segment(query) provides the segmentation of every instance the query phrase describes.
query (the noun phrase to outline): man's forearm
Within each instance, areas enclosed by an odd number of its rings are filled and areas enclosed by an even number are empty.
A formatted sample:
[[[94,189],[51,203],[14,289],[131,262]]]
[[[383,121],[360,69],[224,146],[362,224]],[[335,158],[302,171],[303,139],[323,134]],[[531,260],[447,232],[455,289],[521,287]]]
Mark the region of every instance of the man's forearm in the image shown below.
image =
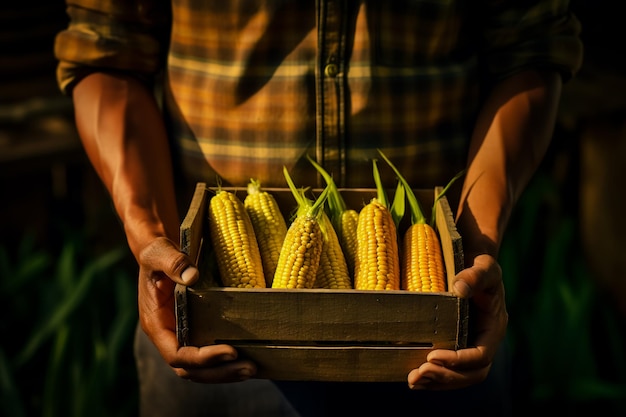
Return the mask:
[[[99,73],[94,73],[80,81],[74,89],[73,96],[77,129],[89,159],[111,195],[117,212],[123,222],[130,247],[135,256],[154,238],[165,236],[176,241],[178,230],[178,217],[175,198],[169,147],[160,111],[150,90],[133,78]]]
[[[467,171],[464,182],[458,213],[458,225],[464,237],[464,244],[470,251],[487,253],[496,256],[508,221],[513,208],[544,156],[552,137],[561,89],[561,79],[557,73],[527,71],[505,80],[494,89],[478,118],[470,148]]]

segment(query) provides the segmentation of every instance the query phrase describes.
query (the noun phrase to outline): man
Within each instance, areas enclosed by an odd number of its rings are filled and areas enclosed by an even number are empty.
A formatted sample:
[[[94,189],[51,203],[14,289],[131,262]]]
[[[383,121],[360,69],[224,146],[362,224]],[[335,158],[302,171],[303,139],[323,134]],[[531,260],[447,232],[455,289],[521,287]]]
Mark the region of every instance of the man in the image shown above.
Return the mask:
[[[69,27],[56,38],[55,50],[60,62],[58,76],[61,88],[74,99],[77,127],[89,158],[110,193],[139,266],[139,312],[142,331],[138,331],[138,344],[144,353],[146,334],[165,362],[138,357],[142,395],[142,413],[156,413],[150,405],[163,411],[189,401],[182,395],[196,389],[201,395],[222,395],[248,385],[220,383],[243,381],[255,375],[255,364],[238,358],[232,346],[177,347],[172,293],[175,283],[192,284],[198,279],[198,270],[178,249],[179,212],[176,201],[199,180],[242,186],[254,177],[266,186],[285,186],[281,167],[287,166],[296,183],[314,185],[319,179],[304,155],[313,154],[342,187],[372,187],[371,160],[381,148],[415,188],[446,184],[460,169],[467,169],[461,189],[449,196],[457,205],[457,224],[463,240],[467,268],[458,275],[451,291],[472,301],[474,325],[470,347],[458,351],[434,350],[427,362],[407,375],[407,384],[279,384],[282,391],[302,414],[318,407],[341,411],[331,395],[333,387],[360,397],[344,403],[353,413],[361,403],[371,412],[381,405],[365,392],[384,391],[421,410],[436,398],[452,408],[494,410],[508,406],[488,388],[500,385],[492,366],[504,339],[508,319],[497,252],[512,208],[541,160],[550,141],[562,83],[578,71],[582,53],[578,22],[569,10],[568,1],[483,2],[463,1],[288,1],[210,2],[94,1],[68,1]],[[166,395],[157,395],[148,370],[166,362],[180,378],[166,387],[158,380]],[[326,396],[314,402],[306,394],[323,390]],[[382,180],[394,185],[392,174]],[[182,385],[184,379],[202,383]],[[154,87],[163,92],[155,100]]]

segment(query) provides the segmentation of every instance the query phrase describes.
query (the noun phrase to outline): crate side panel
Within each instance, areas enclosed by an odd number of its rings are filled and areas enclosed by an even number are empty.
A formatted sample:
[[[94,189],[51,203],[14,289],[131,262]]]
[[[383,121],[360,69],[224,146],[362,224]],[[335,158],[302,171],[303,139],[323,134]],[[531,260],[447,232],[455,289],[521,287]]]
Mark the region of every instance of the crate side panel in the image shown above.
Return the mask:
[[[205,183],[197,183],[187,212],[180,226],[180,239],[179,244],[182,252],[188,255],[197,262],[200,256],[202,246],[204,231],[204,214],[206,209],[207,199],[206,192],[207,188]],[[187,287],[177,284],[175,287],[175,302],[176,332],[179,345],[183,346],[188,344],[189,330],[188,320],[189,316],[187,297]]]
[[[253,358],[258,367],[257,378],[280,380],[355,382],[405,382],[409,371],[418,367],[426,361],[426,357],[430,350],[425,348],[374,348],[358,346],[339,349],[313,347],[285,346],[260,347],[256,346],[238,345],[236,347],[243,357]]]
[[[459,299],[459,313],[458,322],[457,345],[454,349],[462,349],[467,347],[467,343],[469,330],[469,299]]]
[[[200,294],[190,292],[187,298],[190,320],[191,344],[200,345],[226,341],[241,341],[326,342],[331,341],[344,342],[375,343],[390,342],[406,344],[424,344],[440,347],[454,348],[457,343],[459,309],[460,305],[458,298],[445,294],[423,294],[394,291],[385,292],[314,290],[286,290],[266,289],[244,290],[222,288],[205,291]]]
[[[180,246],[182,251],[191,257],[194,261],[198,260],[205,230],[204,229],[205,224],[204,220],[206,211],[207,199],[207,188],[205,183],[197,183],[189,208],[184,219],[180,227]]]
[[[461,271],[464,267],[464,262],[462,240],[455,223],[453,213],[449,205],[447,198],[444,196],[437,201],[435,219],[444,258],[448,284],[448,290],[451,286],[455,275]],[[435,197],[442,192],[442,188],[438,186],[435,190]]]

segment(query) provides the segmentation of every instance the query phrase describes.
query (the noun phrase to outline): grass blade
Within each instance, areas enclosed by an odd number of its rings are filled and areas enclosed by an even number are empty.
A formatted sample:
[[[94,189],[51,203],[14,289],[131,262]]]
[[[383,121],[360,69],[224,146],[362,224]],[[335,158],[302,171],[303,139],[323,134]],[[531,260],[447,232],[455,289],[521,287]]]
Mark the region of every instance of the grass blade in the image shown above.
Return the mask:
[[[103,255],[91,264],[87,266],[79,278],[78,282],[64,299],[59,302],[40,328],[35,332],[17,358],[17,364],[20,366],[27,362],[35,353],[45,340],[51,336],[59,326],[63,324],[71,314],[84,299],[92,283],[93,279],[98,273],[107,269],[121,260],[125,253],[121,248],[117,250],[113,250]],[[75,269],[66,258],[62,263],[61,271],[72,271]],[[60,280],[65,281],[66,277],[61,277]]]

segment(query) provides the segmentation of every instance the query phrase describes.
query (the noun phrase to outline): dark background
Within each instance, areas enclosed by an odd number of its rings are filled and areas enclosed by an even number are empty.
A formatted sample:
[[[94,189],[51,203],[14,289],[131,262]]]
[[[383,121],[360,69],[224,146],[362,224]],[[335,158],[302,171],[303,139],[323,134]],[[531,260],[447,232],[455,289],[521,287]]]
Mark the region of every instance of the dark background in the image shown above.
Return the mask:
[[[52,53],[54,34],[66,24],[63,2],[41,0],[0,6],[0,297],[2,341],[0,347],[0,414],[13,416],[40,415],[136,415],[136,384],[132,354],[132,334],[136,320],[135,267],[127,249],[122,231],[104,189],[86,160],[73,125],[71,101],[59,93],[55,79],[55,61]],[[576,1],[572,4],[582,23],[586,57],[579,75],[565,86],[554,141],[543,164],[516,209],[502,249],[501,262],[505,274],[510,320],[509,343],[512,351],[515,408],[519,416],[553,406],[569,415],[582,415],[601,409],[620,414],[626,407],[626,266],[622,241],[626,230],[623,185],[626,181],[626,87],[623,18],[604,1]]]

